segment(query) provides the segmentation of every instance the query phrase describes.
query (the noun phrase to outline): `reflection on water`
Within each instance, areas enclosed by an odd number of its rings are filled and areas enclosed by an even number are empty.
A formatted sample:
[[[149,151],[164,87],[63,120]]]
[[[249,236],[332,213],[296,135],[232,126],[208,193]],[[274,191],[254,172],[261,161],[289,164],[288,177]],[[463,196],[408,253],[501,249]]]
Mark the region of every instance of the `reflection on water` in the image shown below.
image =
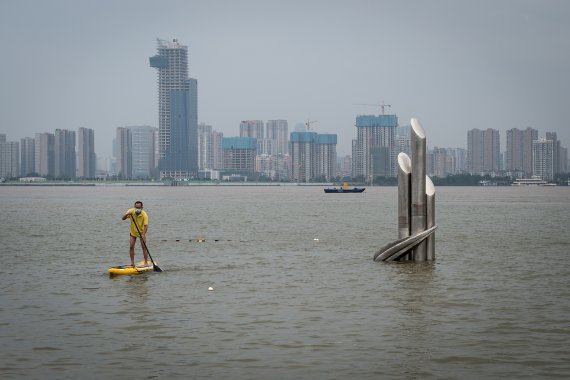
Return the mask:
[[[364,194],[325,195],[320,187],[278,187],[78,188],[0,188],[0,244],[5,265],[0,282],[3,292],[0,301],[0,372],[3,378],[145,378],[286,379],[342,378],[477,379],[481,378],[532,379],[566,377],[570,371],[568,361],[569,269],[565,257],[570,250],[569,224],[570,192],[568,188],[532,189],[494,188],[438,188],[436,263],[374,263],[371,256],[379,247],[397,238],[396,188],[369,188]],[[107,266],[128,264],[128,226],[119,219],[135,198],[143,200],[150,219],[148,247],[164,272],[108,278]]]

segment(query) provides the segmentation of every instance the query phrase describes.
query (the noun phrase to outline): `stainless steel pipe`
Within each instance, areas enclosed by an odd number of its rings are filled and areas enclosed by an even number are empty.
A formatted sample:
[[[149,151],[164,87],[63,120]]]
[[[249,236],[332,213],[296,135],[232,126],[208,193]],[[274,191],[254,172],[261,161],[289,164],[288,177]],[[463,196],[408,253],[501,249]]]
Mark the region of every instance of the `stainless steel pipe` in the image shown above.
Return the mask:
[[[427,230],[436,225],[435,224],[435,188],[431,179],[427,176],[425,177],[426,187],[426,218]],[[426,238],[426,242],[427,250],[426,258],[429,262],[435,260],[435,233],[430,235]]]
[[[436,225],[420,233],[400,239],[386,245],[378,250],[373,257],[374,261],[396,261],[400,259],[421,242],[425,241],[437,228],[437,225]]]
[[[402,151],[398,156],[398,240],[386,245],[376,252],[374,256],[375,261],[411,260],[416,261],[435,261],[435,236],[434,232],[437,227],[435,223],[435,188],[432,181],[426,174],[426,136],[423,128],[417,119],[411,118],[411,142],[412,158]]]
[[[411,172],[412,166],[410,157],[405,153],[401,152],[398,156],[398,168],[399,166],[398,175],[398,238],[403,238],[410,235],[410,205],[411,195],[410,193],[411,189],[410,185],[411,177]]]
[[[411,159],[412,163],[411,182],[411,236],[420,233],[426,230],[426,184],[425,180],[426,174],[426,138],[424,129],[417,119],[411,118],[411,149],[412,155]],[[427,246],[424,240],[413,250],[412,259],[416,261],[427,261]]]
[[[411,188],[411,159],[406,153],[402,152],[398,154],[398,239],[401,239],[410,236],[410,218]],[[400,260],[409,260],[411,255],[407,254]]]

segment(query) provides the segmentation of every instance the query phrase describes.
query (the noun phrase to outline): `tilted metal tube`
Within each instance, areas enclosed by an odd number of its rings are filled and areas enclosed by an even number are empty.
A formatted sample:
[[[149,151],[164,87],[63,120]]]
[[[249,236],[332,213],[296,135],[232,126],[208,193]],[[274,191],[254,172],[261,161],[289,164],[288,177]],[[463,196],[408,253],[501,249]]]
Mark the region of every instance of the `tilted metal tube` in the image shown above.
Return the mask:
[[[437,229],[437,225],[436,225],[420,233],[400,239],[386,245],[378,250],[373,257],[374,261],[393,261],[400,260],[402,256],[406,255],[407,253],[421,242],[425,241],[427,237],[434,233],[435,229]]]
[[[411,193],[410,195],[411,165],[411,158],[405,153],[401,152],[398,156],[398,164],[399,168],[398,175],[398,238],[406,237],[410,235],[410,201]]]
[[[435,188],[431,179],[427,176],[425,177],[426,187],[426,216],[427,230],[435,225]],[[432,234],[426,239],[427,251],[426,259],[429,261],[435,260],[435,234],[436,233]]]
[[[426,137],[423,127],[417,119],[411,118],[411,149],[412,153],[411,192],[411,228],[410,232],[412,236],[426,230],[426,183],[425,179],[426,175]],[[427,261],[427,246],[425,240],[413,250],[412,259],[416,261]]]
[[[398,239],[401,239],[410,236],[410,223],[411,185],[410,187],[411,179],[411,158],[405,153],[401,152],[398,156]],[[401,260],[410,260],[410,254],[406,254]]]

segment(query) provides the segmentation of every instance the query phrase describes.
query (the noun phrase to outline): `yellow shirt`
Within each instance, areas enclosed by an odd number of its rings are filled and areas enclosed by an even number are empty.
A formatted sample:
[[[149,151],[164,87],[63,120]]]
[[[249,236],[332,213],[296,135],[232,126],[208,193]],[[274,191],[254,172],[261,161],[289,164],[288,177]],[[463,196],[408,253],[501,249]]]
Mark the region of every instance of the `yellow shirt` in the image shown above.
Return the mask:
[[[130,222],[130,234],[135,237],[141,237],[137,230],[137,227],[140,232],[142,234],[144,231],[144,226],[148,225],[148,217],[147,213],[143,210],[137,215],[134,208],[132,208],[127,211],[127,214],[133,213],[132,218],[134,218]],[[137,226],[134,225],[133,221],[135,222]]]

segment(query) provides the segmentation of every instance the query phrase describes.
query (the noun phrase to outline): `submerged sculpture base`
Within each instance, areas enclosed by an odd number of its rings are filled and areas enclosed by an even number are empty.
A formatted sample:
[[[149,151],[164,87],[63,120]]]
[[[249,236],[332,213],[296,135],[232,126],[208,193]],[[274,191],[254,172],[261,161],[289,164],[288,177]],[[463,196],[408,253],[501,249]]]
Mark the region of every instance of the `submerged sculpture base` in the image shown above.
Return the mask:
[[[415,235],[399,239],[383,247],[374,254],[374,261],[378,262],[381,261],[397,261],[405,255],[409,253],[414,248],[435,232],[437,224],[432,227]]]

